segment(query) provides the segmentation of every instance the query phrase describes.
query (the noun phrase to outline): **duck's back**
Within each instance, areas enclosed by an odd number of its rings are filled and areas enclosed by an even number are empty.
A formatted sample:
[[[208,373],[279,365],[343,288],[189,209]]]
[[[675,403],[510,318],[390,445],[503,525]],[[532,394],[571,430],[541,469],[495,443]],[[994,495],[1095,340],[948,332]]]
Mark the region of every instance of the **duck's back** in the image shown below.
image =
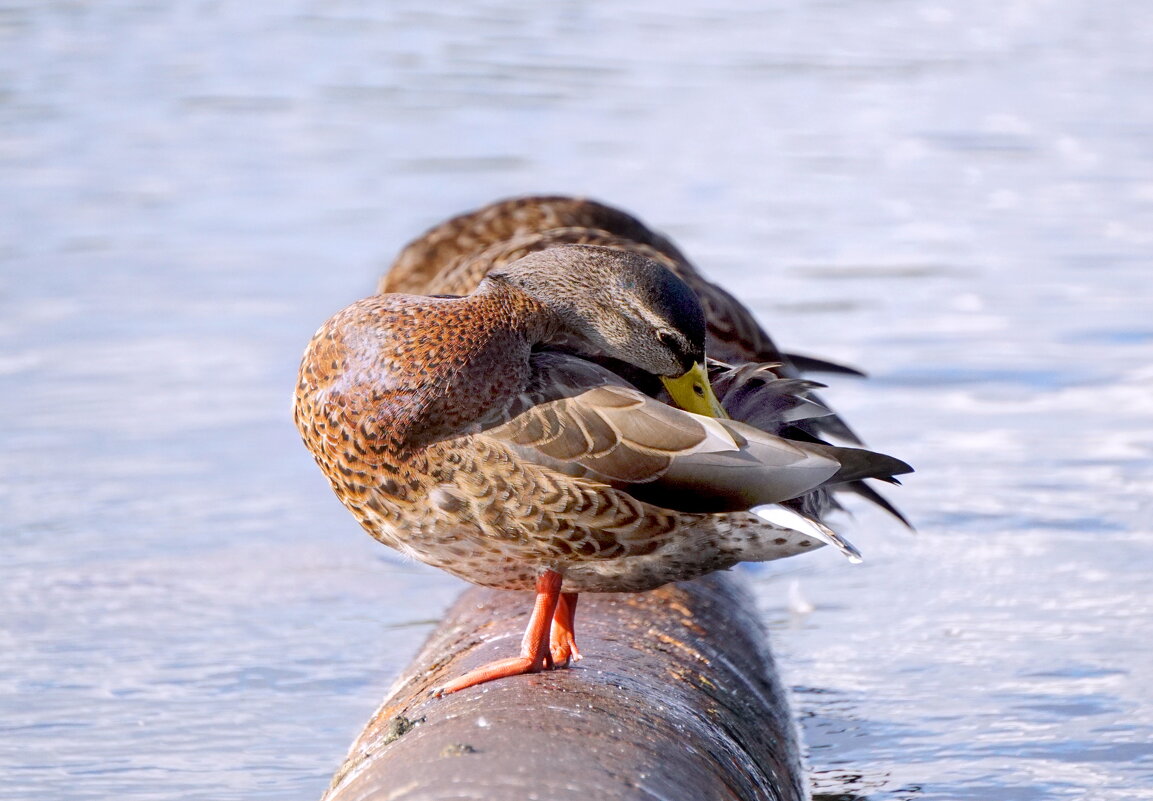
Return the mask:
[[[542,195],[506,199],[452,218],[433,227],[407,245],[398,255],[389,271],[380,281],[379,292],[428,292],[431,284],[463,262],[495,244],[506,242],[527,235],[565,228],[589,229],[608,233],[636,243],[649,245],[677,261],[684,261],[683,256],[665,237],[651,230],[635,217],[618,209],[584,198]]]

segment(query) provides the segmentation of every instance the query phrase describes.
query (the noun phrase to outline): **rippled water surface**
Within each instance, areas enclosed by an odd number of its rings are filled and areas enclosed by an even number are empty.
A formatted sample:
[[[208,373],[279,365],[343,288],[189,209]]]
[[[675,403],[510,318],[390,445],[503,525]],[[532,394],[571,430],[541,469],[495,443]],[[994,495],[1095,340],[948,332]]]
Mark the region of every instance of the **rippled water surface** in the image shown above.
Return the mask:
[[[365,293],[402,243],[439,219],[505,195],[541,191],[589,194],[627,208],[674,237],[707,273],[745,299],[786,347],[864,366],[872,380],[834,379],[826,395],[872,444],[906,458],[920,470],[894,495],[920,529],[912,536],[868,508],[846,530],[867,556],[854,566],[829,550],[750,572],[809,743],[815,790],[824,799],[1153,799],[1153,553],[1153,12],[1139,0],[967,2],[471,2],[451,10],[424,2],[195,2],[16,0],[0,7],[0,792],[5,799],[316,799],[355,733],[460,585],[371,543],[331,496],[288,421],[297,357],[314,328],[336,309]]]

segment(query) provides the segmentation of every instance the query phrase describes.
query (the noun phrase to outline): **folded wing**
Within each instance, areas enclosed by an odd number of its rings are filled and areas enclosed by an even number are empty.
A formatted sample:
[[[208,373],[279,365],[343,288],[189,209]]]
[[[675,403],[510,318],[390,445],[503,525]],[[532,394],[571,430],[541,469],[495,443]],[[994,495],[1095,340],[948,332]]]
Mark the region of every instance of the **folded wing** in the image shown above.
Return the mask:
[[[903,462],[871,451],[790,440],[744,422],[704,417],[676,409],[638,391],[609,370],[563,353],[543,352],[533,357],[534,382],[515,404],[505,423],[485,433],[514,447],[522,457],[570,474],[606,483],[654,505],[685,512],[732,512],[795,498],[820,487],[872,477],[888,478],[911,469]],[[825,413],[824,408],[790,392],[807,389],[807,382],[777,380],[782,386],[771,386],[780,420],[769,419],[763,411],[761,423],[778,427],[805,415]]]

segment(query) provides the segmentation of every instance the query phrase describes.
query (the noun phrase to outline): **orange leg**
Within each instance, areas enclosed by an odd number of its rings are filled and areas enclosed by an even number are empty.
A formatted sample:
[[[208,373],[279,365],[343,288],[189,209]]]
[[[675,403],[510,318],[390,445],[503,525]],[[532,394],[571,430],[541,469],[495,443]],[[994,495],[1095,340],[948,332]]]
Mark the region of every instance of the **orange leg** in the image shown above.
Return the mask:
[[[578,597],[578,592],[561,593],[554,615],[551,629],[550,646],[552,661],[558,667],[567,665],[570,660],[578,662],[582,658],[575,641],[575,613]]]
[[[540,671],[553,666],[553,659],[550,650],[550,630],[562,596],[561,592],[562,576],[555,571],[547,569],[537,580],[534,608],[523,638],[519,657],[494,661],[471,671],[433,692],[437,697],[499,678]]]

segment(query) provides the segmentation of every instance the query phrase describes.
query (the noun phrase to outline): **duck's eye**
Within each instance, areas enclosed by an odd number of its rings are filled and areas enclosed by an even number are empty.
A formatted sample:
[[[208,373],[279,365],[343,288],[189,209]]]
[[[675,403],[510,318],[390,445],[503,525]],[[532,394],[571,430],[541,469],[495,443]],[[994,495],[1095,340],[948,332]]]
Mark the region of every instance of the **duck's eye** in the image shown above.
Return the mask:
[[[667,331],[660,331],[657,336],[662,345],[670,349],[675,351],[679,350],[680,344],[679,338],[674,332],[665,330]]]

